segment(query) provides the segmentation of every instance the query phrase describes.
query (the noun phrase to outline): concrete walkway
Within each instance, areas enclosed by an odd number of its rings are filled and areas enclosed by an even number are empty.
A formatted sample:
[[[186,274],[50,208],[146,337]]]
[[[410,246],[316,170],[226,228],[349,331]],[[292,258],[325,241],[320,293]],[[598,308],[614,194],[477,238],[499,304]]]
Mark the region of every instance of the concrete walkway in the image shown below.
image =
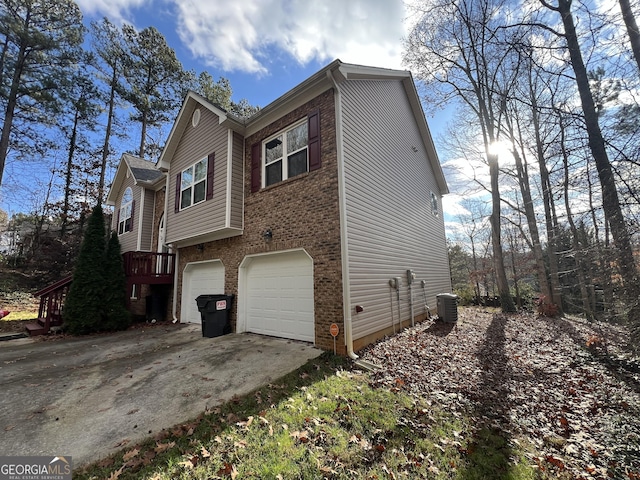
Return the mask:
[[[199,324],[158,326],[106,335],[48,341],[14,340],[0,343],[0,453],[4,455],[71,455],[75,466],[98,460],[120,449],[123,441],[132,444],[171,426],[195,417],[209,407],[221,404],[236,395],[243,395],[290,372],[319,355],[321,351],[305,343],[250,334],[233,334],[215,338],[202,338]]]

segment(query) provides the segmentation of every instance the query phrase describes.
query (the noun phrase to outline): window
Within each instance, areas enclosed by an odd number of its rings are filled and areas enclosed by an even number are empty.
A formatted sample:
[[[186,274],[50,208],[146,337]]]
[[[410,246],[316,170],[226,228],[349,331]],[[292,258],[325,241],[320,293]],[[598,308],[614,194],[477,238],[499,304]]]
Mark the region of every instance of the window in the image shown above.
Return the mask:
[[[132,230],[133,200],[132,190],[129,186],[125,191],[121,201],[121,204],[118,216],[118,234],[120,235],[124,233]]]
[[[180,210],[201,202],[205,200],[206,196],[207,170],[207,158],[203,158],[195,164],[183,171],[180,176]]]
[[[439,212],[439,204],[437,196],[432,192],[431,193],[431,200],[432,214],[438,216]]]
[[[263,144],[264,169],[265,187],[289,178],[308,172],[308,126],[306,120],[273,137],[267,140]]]
[[[252,144],[251,149],[251,192],[254,193],[265,187],[305,172],[312,172],[321,168],[320,110],[314,110],[308,114],[306,120],[293,125],[275,135]]]

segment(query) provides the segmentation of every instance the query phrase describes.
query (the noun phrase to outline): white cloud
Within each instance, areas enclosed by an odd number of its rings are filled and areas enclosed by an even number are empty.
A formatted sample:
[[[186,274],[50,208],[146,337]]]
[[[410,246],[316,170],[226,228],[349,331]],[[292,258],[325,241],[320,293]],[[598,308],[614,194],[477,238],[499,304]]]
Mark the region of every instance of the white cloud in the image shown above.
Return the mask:
[[[106,16],[114,24],[119,25],[125,22],[131,22],[131,10],[142,7],[146,4],[151,3],[147,0],[76,0],[76,2],[85,16],[94,17],[101,17]]]
[[[462,196],[455,193],[451,193],[442,197],[442,208],[445,215],[456,218],[460,216],[469,215],[470,213],[467,208],[462,205],[462,201],[466,198]]]
[[[192,0],[77,0],[82,12],[89,17],[106,16],[117,25],[127,22],[134,25],[146,15],[153,17],[160,11],[171,10],[176,33],[186,48],[204,64],[224,70],[251,73],[268,73],[272,63],[291,60],[282,58],[284,53],[303,66],[311,61],[325,62],[338,58],[345,62],[392,68],[401,68],[402,39],[405,34],[405,8],[402,0],[324,0],[320,2],[310,2],[306,0],[245,0],[233,2],[226,0],[196,1]]]
[[[184,0],[174,0],[177,11],[178,33],[182,41],[196,57],[203,59],[205,63],[229,71],[242,71],[252,73],[267,73],[272,62],[278,62],[277,51],[285,52],[303,65],[313,60],[323,62],[339,57],[342,61],[392,68],[401,68],[404,8],[401,0],[388,1],[384,0],[325,0],[321,2],[270,0],[247,0],[232,3],[225,0],[214,0],[196,3]]]

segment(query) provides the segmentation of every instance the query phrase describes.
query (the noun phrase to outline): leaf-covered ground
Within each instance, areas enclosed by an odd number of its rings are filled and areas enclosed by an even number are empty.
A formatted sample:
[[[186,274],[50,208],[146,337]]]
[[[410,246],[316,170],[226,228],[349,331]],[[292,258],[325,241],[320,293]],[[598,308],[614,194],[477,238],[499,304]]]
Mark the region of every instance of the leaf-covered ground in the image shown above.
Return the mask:
[[[457,324],[427,321],[369,348],[361,357],[382,367],[372,376],[375,385],[408,391],[460,415],[472,415],[476,428],[460,433],[474,449],[482,450],[487,431],[498,433],[512,447],[528,445],[530,463],[548,474],[574,478],[621,478],[640,479],[640,362],[622,351],[625,334],[622,328],[614,326],[599,326],[576,319],[551,319],[524,313],[508,316],[478,309],[460,309]]]

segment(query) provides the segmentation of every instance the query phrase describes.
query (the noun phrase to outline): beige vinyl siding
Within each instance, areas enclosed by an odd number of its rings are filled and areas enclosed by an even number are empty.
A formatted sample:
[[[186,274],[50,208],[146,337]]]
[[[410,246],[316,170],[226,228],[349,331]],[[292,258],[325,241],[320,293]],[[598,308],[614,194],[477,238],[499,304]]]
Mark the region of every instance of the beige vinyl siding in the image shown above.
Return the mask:
[[[353,316],[353,334],[356,339],[391,326],[392,306],[396,324],[398,323],[398,309],[395,291],[391,292],[388,282],[391,277],[401,277],[401,315],[403,320],[410,319],[409,292],[406,277],[406,269],[414,269],[417,278],[414,284],[414,316],[424,313],[424,296],[419,280],[426,280],[426,298],[432,313],[436,314],[436,295],[451,289],[443,219],[441,209],[438,217],[431,213],[431,192],[435,192],[440,206],[441,196],[403,86],[400,81],[380,81],[350,80],[342,85],[342,99],[345,175],[345,193],[351,305],[363,305],[364,311]]]
[[[144,251],[153,251],[152,243],[155,194],[153,190],[145,189],[143,190],[144,200],[144,207],[142,211],[137,207],[138,212],[143,216],[133,220],[137,223],[142,219],[142,229],[141,240],[139,250]]]
[[[171,162],[169,173],[167,225],[167,244],[211,232],[225,227],[226,205],[228,130],[220,126],[218,117],[205,108],[200,107],[201,117],[198,127],[193,127],[190,122],[185,129]],[[214,183],[213,198],[175,213],[175,207],[176,176],[185,169],[215,151]]]
[[[243,229],[244,182],[243,163],[244,139],[240,134],[233,132],[231,186],[230,227],[239,229]]]
[[[124,233],[118,236],[121,247],[121,252],[136,251],[137,249],[138,233],[138,224],[140,209],[140,199],[141,187],[135,185],[133,176],[129,175],[122,183],[121,188],[114,207],[113,224],[113,229],[117,232],[118,230],[119,214],[122,198],[127,188],[131,186],[134,203],[132,230]]]

